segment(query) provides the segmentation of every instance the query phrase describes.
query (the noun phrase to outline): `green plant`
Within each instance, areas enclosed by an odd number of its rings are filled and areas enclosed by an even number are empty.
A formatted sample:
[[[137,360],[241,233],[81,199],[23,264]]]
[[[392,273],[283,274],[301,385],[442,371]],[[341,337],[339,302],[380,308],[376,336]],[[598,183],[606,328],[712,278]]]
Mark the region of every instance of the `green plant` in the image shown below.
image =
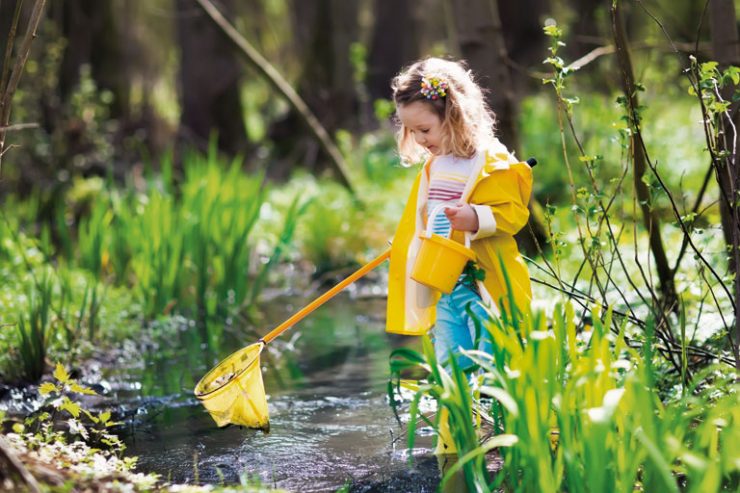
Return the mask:
[[[395,382],[389,382],[389,398],[392,405],[396,405],[395,393],[399,388],[401,376],[409,370],[422,370],[426,376],[424,381],[419,384],[410,405],[407,433],[409,450],[413,448],[415,441],[415,435],[418,419],[435,428],[440,434],[440,427],[445,426],[441,421],[447,418],[452,439],[460,457],[465,458],[455,470],[462,468],[468,485],[486,485],[489,481],[483,449],[479,445],[477,428],[473,421],[473,403],[471,389],[468,383],[469,375],[461,370],[454,358],[450,358],[451,366],[447,369],[438,364],[432,343],[428,337],[423,336],[423,352],[419,353],[407,348],[400,348],[393,351],[390,356],[391,378]],[[419,411],[419,403],[427,395],[437,402],[439,419],[434,423]],[[447,478],[452,476],[448,473]]]
[[[740,410],[737,384],[732,383],[732,372],[725,367],[713,367],[698,375],[683,395],[664,403],[658,397],[654,323],[646,325],[646,339],[638,343],[627,338],[627,322],[622,321],[619,335],[611,334],[612,311],[591,312],[592,325],[582,332],[577,332],[574,311],[569,303],[558,305],[550,319],[537,312],[515,326],[503,315],[492,319],[486,326],[494,340],[493,355],[464,351],[482,368],[479,400],[469,389],[468,382],[454,365],[446,371],[435,364],[430,342],[424,341],[424,355],[407,349],[394,352],[390,363],[394,376],[413,368],[421,368],[429,374],[410,404],[409,442],[412,446],[420,396],[431,395],[442,409],[449,409],[453,437],[461,456],[444,480],[462,468],[471,491],[491,491],[503,485],[508,492],[553,492],[634,491],[635,487],[647,491],[720,491],[737,489],[740,473],[737,438],[740,433]],[[487,452],[500,446],[505,468],[492,480],[486,478],[484,458]],[[498,436],[479,444],[472,428],[471,410],[476,412]]]
[[[17,326],[19,341],[19,353],[21,364],[20,377],[31,382],[36,382],[40,380],[44,372],[49,341],[53,335],[54,327],[51,320],[51,306],[54,287],[54,280],[50,271],[46,270],[37,284],[35,282],[27,284],[27,294],[28,300],[27,313],[19,316]]]
[[[130,223],[127,230],[132,252],[131,268],[136,278],[136,288],[140,292],[145,315],[150,317],[161,313],[179,298],[182,290],[181,282],[184,267],[183,236],[180,217],[178,216],[173,198],[165,195],[158,191],[153,191],[148,198],[147,204],[140,216]]]
[[[77,248],[80,266],[89,270],[95,278],[100,278],[104,262],[104,257],[108,242],[107,240],[111,227],[113,216],[110,206],[105,200],[100,200],[95,203],[89,216],[82,219],[78,228]]]

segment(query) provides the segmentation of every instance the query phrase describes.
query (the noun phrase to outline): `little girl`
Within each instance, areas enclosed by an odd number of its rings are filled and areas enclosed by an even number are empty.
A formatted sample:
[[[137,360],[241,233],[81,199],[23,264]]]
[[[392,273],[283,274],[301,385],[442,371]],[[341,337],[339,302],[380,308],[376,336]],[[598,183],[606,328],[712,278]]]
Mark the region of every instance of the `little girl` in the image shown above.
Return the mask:
[[[394,237],[391,251],[386,331],[410,335],[424,334],[432,325],[436,358],[445,365],[451,352],[463,369],[472,365],[472,361],[459,355],[459,349],[478,349],[490,352],[490,340],[486,332],[475,347],[475,327],[466,307],[482,320],[487,317],[485,305],[495,314],[500,308],[521,317],[528,313],[531,291],[528,271],[513,237],[527,222],[529,214],[527,207],[532,185],[531,169],[526,163],[520,162],[494,137],[495,116],[486,103],[482,92],[463,63],[436,58],[428,58],[415,63],[396,76],[392,84],[394,102],[401,125],[398,135],[398,145],[402,160],[411,163],[426,160],[415,182]],[[475,269],[482,269],[484,276],[462,275],[451,294],[442,294],[411,279],[410,275],[430,213],[440,203],[449,204],[431,225],[434,233],[462,242],[466,233],[470,235],[470,246],[476,255]],[[516,307],[509,306],[510,293]],[[508,292],[504,269],[508,278]]]

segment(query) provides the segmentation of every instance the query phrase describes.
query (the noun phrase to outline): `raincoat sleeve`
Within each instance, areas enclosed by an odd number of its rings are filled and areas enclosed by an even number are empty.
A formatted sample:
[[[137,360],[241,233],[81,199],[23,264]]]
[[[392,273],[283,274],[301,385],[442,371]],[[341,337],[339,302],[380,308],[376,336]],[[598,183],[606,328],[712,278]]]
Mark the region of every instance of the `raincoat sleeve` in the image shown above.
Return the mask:
[[[532,181],[531,168],[525,163],[493,165],[484,170],[486,175],[471,196],[470,203],[478,216],[479,228],[477,232],[471,236],[471,240],[479,239],[502,234],[513,236],[526,225],[529,217],[529,211],[527,207],[531,193]]]

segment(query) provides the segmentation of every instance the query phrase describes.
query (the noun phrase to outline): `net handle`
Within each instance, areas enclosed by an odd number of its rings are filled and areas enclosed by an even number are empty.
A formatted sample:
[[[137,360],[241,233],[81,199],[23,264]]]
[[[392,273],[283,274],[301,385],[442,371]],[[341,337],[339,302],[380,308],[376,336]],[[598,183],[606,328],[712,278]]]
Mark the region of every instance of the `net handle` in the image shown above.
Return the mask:
[[[266,344],[270,342],[289,328],[297,323],[344,289],[351,284],[362,277],[382,263],[390,257],[391,249],[390,247],[377,257],[356,271],[293,315],[260,339],[261,343]]]

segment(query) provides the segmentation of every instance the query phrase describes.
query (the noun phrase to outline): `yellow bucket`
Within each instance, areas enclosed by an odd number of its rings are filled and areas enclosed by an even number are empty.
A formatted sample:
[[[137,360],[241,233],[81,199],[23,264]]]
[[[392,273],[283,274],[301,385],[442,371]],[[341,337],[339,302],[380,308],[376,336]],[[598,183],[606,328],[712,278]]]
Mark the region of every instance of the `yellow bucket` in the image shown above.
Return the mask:
[[[269,418],[268,409],[259,362],[259,356],[264,345],[263,341],[248,346],[233,353],[222,361],[204,376],[196,385],[194,393],[208,411],[219,427],[234,424],[269,431]]]
[[[467,262],[475,260],[475,253],[469,248],[470,242],[470,235],[466,231],[465,236],[466,246],[455,241],[432,233],[432,227],[437,214],[445,207],[450,206],[447,202],[435,207],[429,217],[427,224],[427,231],[421,235],[422,242],[410,277],[416,281],[444,293],[450,293],[453,289],[464,269]]]

